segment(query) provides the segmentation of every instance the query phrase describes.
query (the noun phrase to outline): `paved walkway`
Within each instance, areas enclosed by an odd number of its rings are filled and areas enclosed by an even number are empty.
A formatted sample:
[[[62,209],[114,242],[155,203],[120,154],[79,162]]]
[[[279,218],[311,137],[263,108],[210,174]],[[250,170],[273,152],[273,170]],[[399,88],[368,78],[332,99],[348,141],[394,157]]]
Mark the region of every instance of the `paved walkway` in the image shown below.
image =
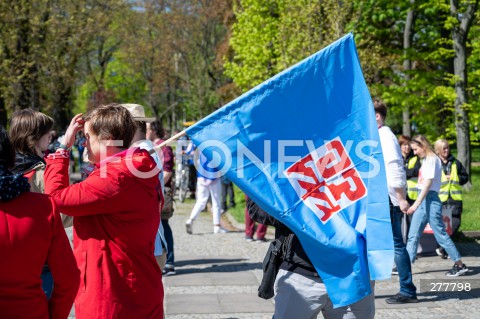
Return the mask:
[[[257,289],[262,275],[261,264],[269,243],[244,241],[243,225],[234,224],[233,228],[238,227],[237,231],[225,234],[213,234],[211,213],[202,213],[193,225],[193,235],[188,235],[185,230],[185,222],[194,203],[190,202],[185,204],[177,203],[177,210],[170,221],[174,233],[177,275],[164,278],[166,315],[166,319],[195,318],[237,318],[241,319],[260,318],[271,318],[273,311],[273,300],[263,300],[257,296]],[[402,305],[389,305],[385,303],[385,298],[398,292],[398,276],[393,276],[391,280],[377,281],[376,286],[376,318],[480,318],[480,242],[456,243],[465,262],[471,270],[468,276],[458,277],[463,283],[471,283],[472,289],[467,292],[452,292],[428,293],[421,291],[419,295],[420,302],[416,304]],[[415,284],[420,288],[420,279],[446,279],[443,273],[452,267],[452,260],[443,260],[435,256],[419,258],[413,267]]]

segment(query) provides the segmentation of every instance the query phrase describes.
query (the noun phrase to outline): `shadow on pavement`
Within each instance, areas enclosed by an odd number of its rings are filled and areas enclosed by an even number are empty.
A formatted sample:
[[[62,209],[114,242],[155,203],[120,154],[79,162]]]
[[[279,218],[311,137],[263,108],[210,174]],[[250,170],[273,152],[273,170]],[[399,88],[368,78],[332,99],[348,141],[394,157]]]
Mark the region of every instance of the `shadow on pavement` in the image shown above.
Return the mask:
[[[457,279],[455,278],[462,279],[466,279],[470,276],[472,276],[476,275],[480,273],[480,268],[478,267],[473,267],[466,262],[465,263],[469,270],[465,275],[457,277],[446,277],[446,276],[443,278],[450,279]],[[442,274],[446,273],[449,269],[427,269],[429,270],[414,272],[414,276],[425,274],[441,273]],[[453,261],[452,264],[453,266]]]
[[[220,258],[212,258],[210,259],[197,259],[185,260],[177,261],[175,264],[176,267],[179,267],[191,265],[212,264],[220,263],[224,263],[241,262],[246,260],[247,259],[239,258],[230,259]]]
[[[228,263],[219,265],[217,264],[213,264],[209,266],[200,268],[183,268],[177,264],[175,269],[177,275],[199,273],[206,273],[235,272],[246,271],[250,270],[261,269],[263,263],[259,262],[250,263],[246,262],[242,262],[242,260],[237,260],[238,262],[232,263],[232,260],[227,260]],[[186,261],[182,261],[183,266],[190,266],[193,264]],[[205,264],[208,262],[204,262],[204,260],[199,260],[202,262],[197,264]]]
[[[451,299],[467,300],[470,299],[478,299],[480,295],[480,288],[475,288],[469,291],[445,292],[424,292],[417,294],[419,302],[433,302],[446,300]]]

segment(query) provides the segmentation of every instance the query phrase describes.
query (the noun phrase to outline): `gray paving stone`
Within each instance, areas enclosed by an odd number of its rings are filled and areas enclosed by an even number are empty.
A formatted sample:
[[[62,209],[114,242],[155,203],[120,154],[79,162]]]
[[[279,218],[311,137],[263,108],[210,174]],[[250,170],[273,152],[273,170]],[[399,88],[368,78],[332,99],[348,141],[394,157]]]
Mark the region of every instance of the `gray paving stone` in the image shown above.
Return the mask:
[[[262,318],[271,318],[273,311],[273,300],[266,301],[257,297],[256,290],[262,275],[261,264],[269,243],[245,242],[243,231],[219,235],[212,235],[211,213],[202,213],[194,223],[194,235],[186,234],[184,225],[193,203],[179,205],[171,222],[175,239],[175,252],[178,256],[176,268],[179,275],[164,279],[166,294],[167,319],[190,318]],[[419,292],[419,304],[393,305],[386,304],[385,299],[397,293],[399,289],[398,277],[393,275],[391,279],[376,282],[376,318],[410,319],[415,318],[480,318],[477,314],[480,303],[480,289],[474,289],[470,292],[431,294]],[[420,279],[446,279],[444,273],[452,267],[453,261],[443,260],[436,256],[419,258],[413,266],[415,285],[420,289]],[[480,242],[457,244],[465,262],[472,271],[466,276],[459,277],[463,279],[480,280]],[[190,299],[203,293],[209,295],[216,295],[218,300],[209,304],[200,304],[194,299],[188,313],[185,308],[173,313],[170,308],[174,301],[183,300],[184,305],[190,304]],[[217,314],[214,310],[218,306],[217,301],[220,303],[221,312]],[[206,274],[213,274],[213,278],[219,278],[217,282]],[[242,229],[243,225],[233,223],[237,228]],[[254,310],[253,304],[258,305],[258,309]],[[255,312],[248,313],[247,308]],[[274,237],[270,229],[269,234]],[[185,275],[186,279],[179,279]],[[169,299],[174,297],[179,299]]]
[[[197,314],[202,313],[206,314],[213,313],[222,313],[223,311],[220,303],[218,294],[183,294],[181,295],[167,295],[166,298],[167,305],[166,310],[166,315],[173,314]]]
[[[222,310],[225,313],[239,312],[240,313],[252,313],[273,312],[273,302],[270,300],[265,300],[260,298],[255,294],[221,294],[219,298]]]
[[[193,224],[194,235],[188,235],[185,230],[185,222],[193,205],[193,200],[183,204],[178,202],[175,214],[169,221],[173,231],[175,246],[175,267],[177,275],[164,277],[166,319],[271,319],[274,308],[273,299],[263,300],[257,296],[257,288],[262,277],[261,264],[269,243],[245,242],[244,237],[243,226],[234,222],[231,233],[214,235],[211,213],[203,212]],[[397,293],[399,289],[398,275],[390,279],[376,282],[375,291],[376,318],[387,319],[412,319],[416,318],[437,319],[479,319],[480,297],[480,240],[475,242],[457,243],[462,259],[471,270],[467,276],[458,277],[458,280],[471,280],[478,284],[470,292],[427,293],[420,290],[420,279],[433,279],[456,280],[445,277],[444,273],[452,267],[453,261],[443,260],[436,256],[419,258],[412,267],[414,274],[414,282],[418,289],[419,304],[391,305],[385,303],[386,298]],[[269,228],[268,237],[273,238],[273,229]],[[75,318],[73,309],[68,319]],[[227,227],[227,221],[223,219],[222,223]]]

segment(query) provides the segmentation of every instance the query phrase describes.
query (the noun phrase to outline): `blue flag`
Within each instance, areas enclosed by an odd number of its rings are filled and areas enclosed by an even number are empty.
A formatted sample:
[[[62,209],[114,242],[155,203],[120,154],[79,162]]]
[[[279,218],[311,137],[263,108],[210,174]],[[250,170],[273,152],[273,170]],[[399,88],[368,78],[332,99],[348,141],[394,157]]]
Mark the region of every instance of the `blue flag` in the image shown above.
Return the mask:
[[[352,304],[371,293],[370,280],[389,279],[393,262],[393,241],[388,202],[388,195],[384,165],[372,101],[362,73],[352,35],[348,34],[334,43],[251,90],[187,129],[187,133],[205,156],[263,209],[295,232],[311,261],[326,285],[327,291],[335,307]]]

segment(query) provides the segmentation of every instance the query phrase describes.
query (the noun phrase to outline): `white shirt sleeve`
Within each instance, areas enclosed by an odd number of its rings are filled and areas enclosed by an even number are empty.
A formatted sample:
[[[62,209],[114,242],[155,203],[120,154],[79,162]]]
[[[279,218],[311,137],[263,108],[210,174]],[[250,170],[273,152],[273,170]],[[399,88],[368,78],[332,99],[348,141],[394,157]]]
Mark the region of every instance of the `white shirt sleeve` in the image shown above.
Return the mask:
[[[406,184],[406,176],[405,171],[403,165],[403,163],[399,163],[395,161],[396,162],[392,162],[388,163],[386,167],[387,183],[390,187],[397,188],[405,188]]]
[[[393,205],[398,206],[398,202],[395,189],[406,187],[406,176],[403,163],[403,159],[398,141],[390,128],[384,126],[379,129],[379,134],[385,166],[388,192]]]

